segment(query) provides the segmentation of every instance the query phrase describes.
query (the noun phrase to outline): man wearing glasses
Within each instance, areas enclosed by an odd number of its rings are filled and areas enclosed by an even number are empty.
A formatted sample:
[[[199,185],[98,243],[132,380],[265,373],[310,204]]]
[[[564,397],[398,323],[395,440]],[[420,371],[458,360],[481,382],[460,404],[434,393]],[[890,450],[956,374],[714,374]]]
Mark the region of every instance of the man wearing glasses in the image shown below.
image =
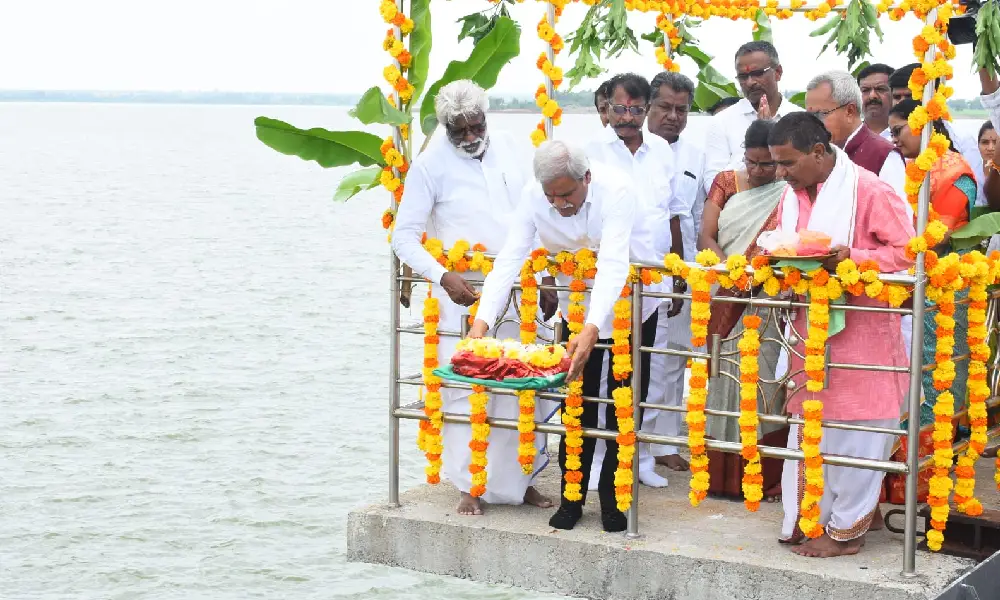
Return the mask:
[[[708,129],[705,142],[706,164],[703,182],[704,189],[707,194],[716,175],[727,168],[740,168],[743,157],[743,141],[747,128],[755,119],[774,119],[802,109],[783,98],[778,86],[783,72],[776,49],[771,43],[764,41],[753,41],[745,44],[738,49],[735,56],[737,78],[744,97],[736,104],[713,117]]]
[[[643,214],[653,233],[656,261],[661,262],[665,254],[672,252],[684,256],[683,238],[679,218],[691,215],[691,201],[679,197],[677,193],[676,158],[670,144],[659,136],[645,132],[644,124],[650,103],[651,87],[644,77],[631,73],[615,75],[606,83],[609,102],[607,112],[609,125],[586,147],[587,157],[596,162],[613,166],[627,174],[639,193],[638,210]],[[648,444],[640,444],[638,449],[639,481],[651,487],[665,487],[668,481],[654,471],[655,463]],[[598,440],[590,483],[596,487],[605,449],[605,442]],[[675,302],[665,314],[667,318],[676,316],[680,312],[681,302]],[[666,347],[666,335],[659,336],[662,347]],[[655,344],[651,338],[646,343]]]
[[[816,76],[807,84],[806,101],[806,110],[818,117],[830,133],[832,143],[841,148],[854,163],[878,175],[881,180],[889,184],[901,198],[905,200],[905,166],[902,156],[888,142],[865,126],[862,118],[863,94],[853,76],[845,71],[834,70]]]

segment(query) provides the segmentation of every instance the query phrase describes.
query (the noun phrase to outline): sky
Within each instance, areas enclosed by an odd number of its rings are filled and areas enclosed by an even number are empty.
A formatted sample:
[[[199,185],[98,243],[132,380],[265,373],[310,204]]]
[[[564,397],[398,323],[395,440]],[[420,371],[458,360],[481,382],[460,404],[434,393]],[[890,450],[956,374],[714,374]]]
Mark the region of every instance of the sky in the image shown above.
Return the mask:
[[[0,1],[0,89],[38,89],[235,91],[357,93],[379,83],[387,58],[380,45],[386,27],[379,16],[377,0],[72,0]],[[798,16],[774,25],[774,40],[784,68],[783,89],[803,89],[810,78],[826,69],[846,68],[846,59],[830,51],[817,59],[823,40],[807,36],[817,25]],[[522,25],[521,54],[504,69],[494,91],[504,95],[529,95],[542,80],[534,62],[544,45],[535,35],[535,25],[544,12],[544,4],[529,0],[514,7],[512,14]],[[434,45],[430,81],[439,77],[450,60],[466,58],[472,43],[457,44],[458,17],[491,7],[487,0],[432,0]],[[751,39],[751,22],[712,19],[697,30],[701,48],[716,58],[713,65],[727,76],[734,76],[732,56],[739,45]],[[873,61],[898,66],[914,61],[910,42],[922,24],[911,16],[898,23],[883,19],[884,41],[873,45]],[[630,53],[603,63],[611,72],[632,71],[652,77],[658,70],[652,45],[640,39],[641,54]],[[971,70],[971,46],[961,46],[954,62],[956,97],[971,97],[979,93],[978,77]],[[565,36],[574,30],[587,10],[583,5],[569,5],[557,29]],[[638,35],[654,29],[655,14],[636,13],[629,20]],[[681,71],[693,77],[697,70],[683,58]],[[572,66],[566,51],[557,62],[567,70]],[[576,89],[593,89],[595,82],[585,80]]]

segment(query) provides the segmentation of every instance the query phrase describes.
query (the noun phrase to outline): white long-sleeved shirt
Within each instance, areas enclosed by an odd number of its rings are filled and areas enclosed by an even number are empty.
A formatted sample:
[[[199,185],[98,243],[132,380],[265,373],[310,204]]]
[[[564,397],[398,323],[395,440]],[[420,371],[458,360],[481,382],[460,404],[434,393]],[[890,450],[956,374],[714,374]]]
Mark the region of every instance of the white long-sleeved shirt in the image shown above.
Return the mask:
[[[611,334],[614,305],[627,281],[630,260],[653,262],[658,261],[651,230],[638,208],[637,194],[627,175],[614,167],[591,162],[592,178],[583,204],[577,214],[564,218],[548,201],[539,183],[531,183],[526,186],[515,214],[507,240],[494,262],[494,267],[484,283],[477,318],[489,323],[493,323],[505,305],[511,288],[537,239],[551,253],[589,248],[597,253],[597,274],[585,299],[586,314],[585,323],[598,326],[600,338],[608,338]],[[643,321],[652,314],[660,303],[659,299],[647,298],[643,300]],[[560,292],[560,306],[564,316],[569,314],[569,292]],[[559,273],[556,278],[560,285],[568,286],[572,278]]]
[[[894,151],[890,153],[884,162],[880,170],[877,174],[881,180],[890,185],[900,198],[906,201],[905,184],[906,177],[905,168],[905,163],[902,157],[899,153]],[[843,147],[847,147],[855,136],[862,128],[866,127],[863,123],[847,138]]]
[[[636,209],[646,214],[655,237],[654,242],[656,250],[664,255],[669,253],[672,239],[669,223],[672,216],[681,216],[688,208],[676,195],[676,159],[670,146],[664,139],[643,130],[643,141],[634,156],[610,126],[601,130],[585,149],[591,160],[617,168],[629,176],[640,196],[641,202]]]
[[[732,168],[741,167],[744,150],[743,146],[747,129],[757,117],[757,111],[747,99],[743,98],[736,104],[713,116],[707,130],[704,145],[706,159],[703,185],[706,195],[709,191],[717,173]],[[786,98],[782,98],[774,117],[779,118],[802,109]]]
[[[447,271],[422,247],[421,238],[426,229],[428,237],[437,237],[448,249],[458,240],[483,244],[489,252],[498,252],[505,240],[512,214],[517,204],[526,179],[526,172],[519,157],[528,150],[519,148],[513,137],[503,132],[491,132],[489,145],[481,161],[460,154],[444,136],[434,139],[412,163],[397,214],[392,240],[393,250],[402,262],[410,266],[418,274],[436,284]]]
[[[704,188],[705,152],[682,133],[678,140],[671,145],[678,165],[675,180],[675,195],[684,205],[685,209],[680,218],[685,260],[693,261],[697,252],[697,238],[700,231],[705,200],[707,193]]]

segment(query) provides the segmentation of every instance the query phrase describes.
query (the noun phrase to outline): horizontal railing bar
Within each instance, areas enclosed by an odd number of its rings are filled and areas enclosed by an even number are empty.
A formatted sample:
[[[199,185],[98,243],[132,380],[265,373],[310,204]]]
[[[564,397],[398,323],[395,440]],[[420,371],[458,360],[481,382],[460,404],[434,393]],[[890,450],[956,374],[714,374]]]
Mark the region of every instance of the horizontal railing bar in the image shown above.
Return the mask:
[[[836,455],[822,455],[825,464],[874,470],[890,473],[906,473],[906,464],[888,461],[880,461],[862,458]],[[636,441],[643,443],[650,443],[666,445],[687,446],[687,437],[658,435],[636,432]],[[804,457],[802,451],[769,446],[757,446],[761,456],[802,461]],[[740,443],[705,439],[705,445],[708,449],[737,454],[742,451]],[[584,427],[582,436],[608,440],[616,439],[618,432]],[[536,423],[535,431],[539,433],[565,435],[565,426],[548,423]],[[400,408],[393,411],[394,417],[407,419],[428,420],[422,411],[410,410]],[[493,427],[512,430],[517,430],[518,420],[487,418],[487,422]],[[443,413],[443,421],[447,423],[470,424],[470,416]]]
[[[918,468],[918,472],[923,470],[933,462],[934,456],[932,452],[925,457],[920,459]],[[956,456],[967,449],[970,441],[967,439],[953,445],[953,452]],[[998,425],[987,431],[987,440],[1000,436],[1000,425]]]

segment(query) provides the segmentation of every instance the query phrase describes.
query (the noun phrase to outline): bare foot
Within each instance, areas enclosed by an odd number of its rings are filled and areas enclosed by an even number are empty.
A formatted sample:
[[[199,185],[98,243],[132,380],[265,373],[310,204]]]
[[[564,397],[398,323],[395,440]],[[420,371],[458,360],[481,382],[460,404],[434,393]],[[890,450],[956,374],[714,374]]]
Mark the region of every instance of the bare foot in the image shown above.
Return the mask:
[[[800,532],[797,532],[789,538],[779,538],[778,541],[780,544],[795,545],[801,544],[805,538],[804,534]]]
[[[824,558],[846,555],[858,554],[863,543],[856,540],[849,542],[839,542],[832,539],[826,533],[820,537],[813,539],[798,546],[792,548],[791,551],[801,556]]]
[[[472,497],[469,493],[462,492],[460,502],[457,508],[457,512],[459,515],[472,516],[479,516],[483,514],[479,498]]]
[[[766,502],[773,503],[781,502],[781,487],[780,483],[776,485],[763,492],[764,497]]]
[[[527,504],[542,508],[549,508],[553,506],[553,504],[549,498],[540,493],[537,489],[530,485],[526,490],[523,500]]]
[[[885,526],[883,514],[880,507],[876,507],[875,513],[873,517],[872,521],[869,527],[869,531],[876,531],[884,529]]]
[[[672,454],[670,455],[659,456],[655,458],[656,465],[657,464],[665,466],[674,471],[685,471],[689,470],[689,463],[678,454]]]

